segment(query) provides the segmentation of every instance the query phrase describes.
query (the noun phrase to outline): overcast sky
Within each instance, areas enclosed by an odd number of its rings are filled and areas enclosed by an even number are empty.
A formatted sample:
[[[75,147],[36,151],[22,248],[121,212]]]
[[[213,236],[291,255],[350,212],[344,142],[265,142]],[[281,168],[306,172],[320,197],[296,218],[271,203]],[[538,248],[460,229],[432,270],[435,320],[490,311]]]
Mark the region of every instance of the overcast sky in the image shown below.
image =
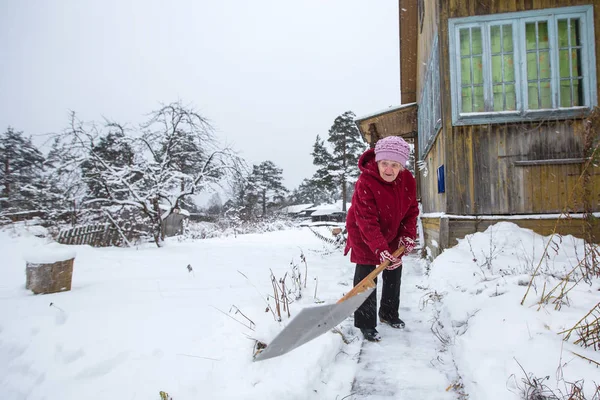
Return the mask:
[[[45,0],[1,0],[0,5],[0,129],[4,132],[9,125],[32,136],[39,145],[45,133],[61,131],[67,126],[69,110],[76,111],[83,121],[101,121],[105,117],[121,123],[136,125],[161,104],[179,100],[194,107],[212,122],[222,143],[230,144],[251,164],[270,160],[283,169],[284,183],[291,190],[315,172],[310,154],[317,134],[325,138],[335,118],[347,110],[353,111],[360,117],[399,104],[398,2],[393,0],[251,0],[96,0]]]

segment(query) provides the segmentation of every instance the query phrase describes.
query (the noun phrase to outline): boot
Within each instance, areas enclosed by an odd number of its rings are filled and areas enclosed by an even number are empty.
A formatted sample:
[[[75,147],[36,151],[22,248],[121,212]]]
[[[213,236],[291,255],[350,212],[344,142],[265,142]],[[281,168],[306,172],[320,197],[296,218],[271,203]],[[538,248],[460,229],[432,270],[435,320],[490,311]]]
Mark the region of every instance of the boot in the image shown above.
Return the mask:
[[[377,330],[373,328],[361,328],[361,331],[364,337],[367,341],[376,342],[380,342],[381,338]]]
[[[405,327],[405,323],[401,319],[397,317],[395,318],[391,318],[387,319],[380,316],[380,322],[388,325],[396,329],[402,329]]]

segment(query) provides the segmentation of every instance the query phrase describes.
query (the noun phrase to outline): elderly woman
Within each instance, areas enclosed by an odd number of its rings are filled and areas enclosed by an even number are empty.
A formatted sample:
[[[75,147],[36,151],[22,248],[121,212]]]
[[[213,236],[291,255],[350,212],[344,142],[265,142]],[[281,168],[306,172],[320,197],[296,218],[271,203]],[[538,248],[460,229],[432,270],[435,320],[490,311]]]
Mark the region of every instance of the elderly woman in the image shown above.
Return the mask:
[[[350,261],[356,264],[354,279],[354,286],[375,269],[376,265],[388,260],[390,264],[383,273],[382,297],[378,314],[380,321],[394,328],[404,328],[405,324],[399,317],[399,303],[402,268],[402,259],[394,257],[391,253],[401,246],[405,246],[405,255],[414,249],[416,235],[416,222],[419,211],[416,196],[416,183],[412,173],[405,168],[410,152],[409,146],[401,137],[389,136],[378,141],[374,149],[370,149],[363,153],[359,160],[360,175],[356,184],[351,206],[348,211],[346,226],[349,235],[344,255],[351,250]],[[376,329],[377,304],[376,291],[374,291],[354,314],[354,325],[361,330],[366,340],[377,341],[382,339]]]

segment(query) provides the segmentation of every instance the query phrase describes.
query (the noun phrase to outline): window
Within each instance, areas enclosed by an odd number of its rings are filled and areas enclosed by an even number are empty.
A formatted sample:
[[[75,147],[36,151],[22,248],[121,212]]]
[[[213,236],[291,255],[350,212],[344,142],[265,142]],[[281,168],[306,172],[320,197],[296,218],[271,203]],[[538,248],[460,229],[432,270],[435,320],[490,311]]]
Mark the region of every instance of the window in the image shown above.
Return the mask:
[[[424,82],[421,91],[421,95],[418,110],[419,159],[423,160],[434,141],[437,133],[441,127],[440,79],[439,74],[439,51],[437,35],[435,35],[431,51],[427,64],[427,68],[424,77]]]
[[[438,193],[445,193],[445,170],[444,165],[438,166],[437,173]]]
[[[449,20],[453,124],[458,125],[516,121],[547,118],[549,116],[570,117],[597,105],[595,58],[592,5],[459,18]]]

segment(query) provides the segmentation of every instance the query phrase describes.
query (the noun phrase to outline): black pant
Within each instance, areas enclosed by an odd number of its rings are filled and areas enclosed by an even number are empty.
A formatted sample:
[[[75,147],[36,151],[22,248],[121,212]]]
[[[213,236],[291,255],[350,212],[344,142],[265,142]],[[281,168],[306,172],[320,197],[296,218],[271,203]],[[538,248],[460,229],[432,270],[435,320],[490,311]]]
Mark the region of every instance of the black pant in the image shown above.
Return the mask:
[[[380,318],[391,320],[398,318],[399,303],[402,269],[402,265],[394,270],[383,270],[383,281],[382,296],[379,313]],[[377,324],[377,290],[374,290],[361,306],[354,312],[354,325],[358,328],[375,328]],[[354,287],[371,272],[375,269],[374,265],[357,264],[355,269],[354,282]],[[377,277],[374,282],[377,283]]]

